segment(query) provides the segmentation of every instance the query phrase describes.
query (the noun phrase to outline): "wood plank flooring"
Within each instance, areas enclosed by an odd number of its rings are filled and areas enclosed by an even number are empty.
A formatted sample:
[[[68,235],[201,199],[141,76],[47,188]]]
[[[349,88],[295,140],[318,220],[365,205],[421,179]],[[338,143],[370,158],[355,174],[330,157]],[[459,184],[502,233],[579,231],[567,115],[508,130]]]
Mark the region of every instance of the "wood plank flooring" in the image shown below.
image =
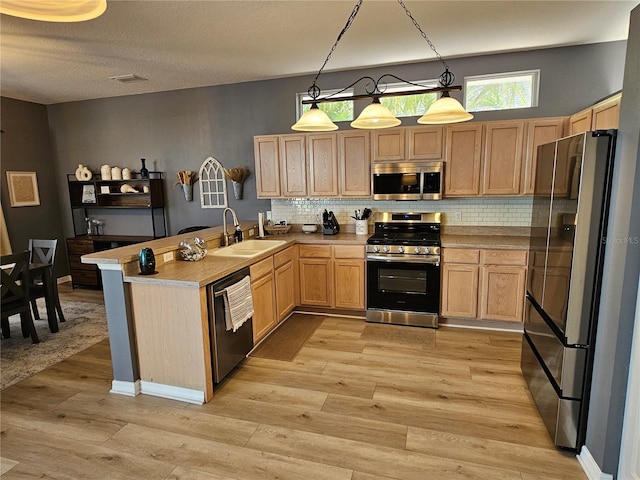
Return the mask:
[[[109,393],[112,376],[108,340],[100,343],[58,364],[1,392],[1,479],[51,478],[61,479],[282,480],[504,479],[517,480],[587,479],[574,455],[554,448],[519,371],[520,338],[518,334],[442,327],[438,330],[370,324],[358,319],[327,317],[292,362],[250,357],[217,391],[211,403],[200,406],[143,395],[132,398]],[[61,288],[62,297],[79,296],[99,304],[102,293]]]

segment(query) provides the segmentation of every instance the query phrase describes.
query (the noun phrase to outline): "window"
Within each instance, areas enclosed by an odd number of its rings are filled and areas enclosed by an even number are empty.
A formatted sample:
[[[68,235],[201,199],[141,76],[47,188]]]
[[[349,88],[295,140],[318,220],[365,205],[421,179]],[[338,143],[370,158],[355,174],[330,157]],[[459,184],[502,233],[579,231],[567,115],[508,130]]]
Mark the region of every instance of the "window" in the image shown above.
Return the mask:
[[[336,96],[336,98],[344,97],[345,101],[341,101],[322,103],[318,103],[318,108],[326,113],[333,122],[353,121],[354,116],[353,100],[347,99],[353,95],[353,89],[349,89]],[[306,93],[297,93],[297,118],[299,119],[304,113],[310,109],[311,104],[302,104],[302,100],[311,100],[311,97]],[[321,92],[321,97],[325,97],[340,91],[338,90],[327,90]]]
[[[439,98],[439,93],[424,93],[420,94],[398,96],[384,97],[380,98],[380,102],[385,106],[397,117],[422,116],[433,102]],[[422,84],[421,86],[407,85],[406,83],[388,84],[384,90],[386,92],[417,90],[425,88],[433,88],[438,86],[438,82],[434,79],[429,81],[424,81],[414,82]]]
[[[466,110],[472,112],[536,107],[538,103],[539,77],[540,70],[525,71],[496,74],[465,77],[464,93]]]

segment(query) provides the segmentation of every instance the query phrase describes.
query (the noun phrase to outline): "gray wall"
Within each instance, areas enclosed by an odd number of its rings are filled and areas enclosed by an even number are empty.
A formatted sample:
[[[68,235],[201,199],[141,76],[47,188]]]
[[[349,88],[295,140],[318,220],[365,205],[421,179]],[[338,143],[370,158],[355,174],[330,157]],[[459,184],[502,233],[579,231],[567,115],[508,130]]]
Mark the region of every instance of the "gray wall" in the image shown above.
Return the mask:
[[[58,239],[59,243],[56,259],[55,274],[59,276],[68,273],[66,254],[65,239],[61,218],[58,186],[49,137],[47,111],[45,106],[2,97],[0,105],[2,111],[1,158],[1,194],[2,206],[13,251],[27,250],[29,238]],[[27,207],[10,207],[7,185],[6,171],[36,171],[40,201],[40,205]]]
[[[148,166],[166,173],[167,208],[169,233],[174,234],[181,228],[191,225],[221,225],[221,210],[201,209],[197,198],[199,187],[194,190],[196,200],[186,203],[180,190],[171,188],[178,169],[197,170],[206,157],[213,156],[228,168],[247,164],[253,173],[253,135],[291,132],[290,127],[295,121],[295,93],[307,91],[313,75],[274,80],[60,104],[48,106],[53,152],[58,169],[58,181],[61,192],[66,189],[65,173],[72,173],[80,162],[97,171],[103,163],[138,168],[141,156],[148,159]],[[611,43],[456,59],[448,61],[460,84],[466,75],[471,75],[540,68],[541,72],[540,103],[538,108],[479,114],[477,120],[537,117],[571,114],[621,89],[626,42]],[[324,89],[344,87],[365,73],[377,77],[383,73],[392,73],[410,80],[437,78],[444,69],[438,61],[357,71],[322,74],[319,84]],[[269,209],[270,202],[255,199],[255,178],[252,174],[245,186],[244,200],[236,201],[230,194],[229,202],[241,218],[254,219],[258,211]],[[95,215],[107,221],[106,233],[148,233],[139,231],[144,225],[140,216],[118,211],[118,219],[102,211]],[[68,199],[64,195],[60,199],[66,234],[72,235]],[[363,109],[368,102],[360,101],[355,110]],[[404,124],[415,124],[410,119]]]
[[[640,129],[640,6],[632,11],[626,60],[618,142],[615,159],[613,186],[609,228],[607,234],[609,241],[607,246],[595,357],[586,445],[603,472],[611,474],[617,474],[628,374],[640,269],[640,216],[637,211],[640,201],[640,154],[639,147]]]

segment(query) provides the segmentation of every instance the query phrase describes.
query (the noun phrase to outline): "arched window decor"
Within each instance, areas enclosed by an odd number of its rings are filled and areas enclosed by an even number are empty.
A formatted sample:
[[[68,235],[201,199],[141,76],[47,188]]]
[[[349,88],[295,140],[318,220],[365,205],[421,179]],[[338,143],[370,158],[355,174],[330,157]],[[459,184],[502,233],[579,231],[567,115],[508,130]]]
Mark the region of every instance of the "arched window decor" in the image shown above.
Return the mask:
[[[202,208],[226,208],[228,205],[226,184],[223,166],[217,160],[212,157],[208,157],[203,163],[199,170],[201,205]]]

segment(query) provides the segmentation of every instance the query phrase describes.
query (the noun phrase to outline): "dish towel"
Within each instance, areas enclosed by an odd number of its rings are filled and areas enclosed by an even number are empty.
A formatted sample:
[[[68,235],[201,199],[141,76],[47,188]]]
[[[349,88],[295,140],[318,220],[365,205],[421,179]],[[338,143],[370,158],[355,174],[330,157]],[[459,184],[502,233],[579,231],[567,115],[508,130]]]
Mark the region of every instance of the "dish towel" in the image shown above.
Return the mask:
[[[223,300],[225,312],[225,323],[227,331],[231,330],[235,332],[248,320],[253,316],[254,312],[251,291],[250,276],[245,276],[242,280],[224,289]]]

